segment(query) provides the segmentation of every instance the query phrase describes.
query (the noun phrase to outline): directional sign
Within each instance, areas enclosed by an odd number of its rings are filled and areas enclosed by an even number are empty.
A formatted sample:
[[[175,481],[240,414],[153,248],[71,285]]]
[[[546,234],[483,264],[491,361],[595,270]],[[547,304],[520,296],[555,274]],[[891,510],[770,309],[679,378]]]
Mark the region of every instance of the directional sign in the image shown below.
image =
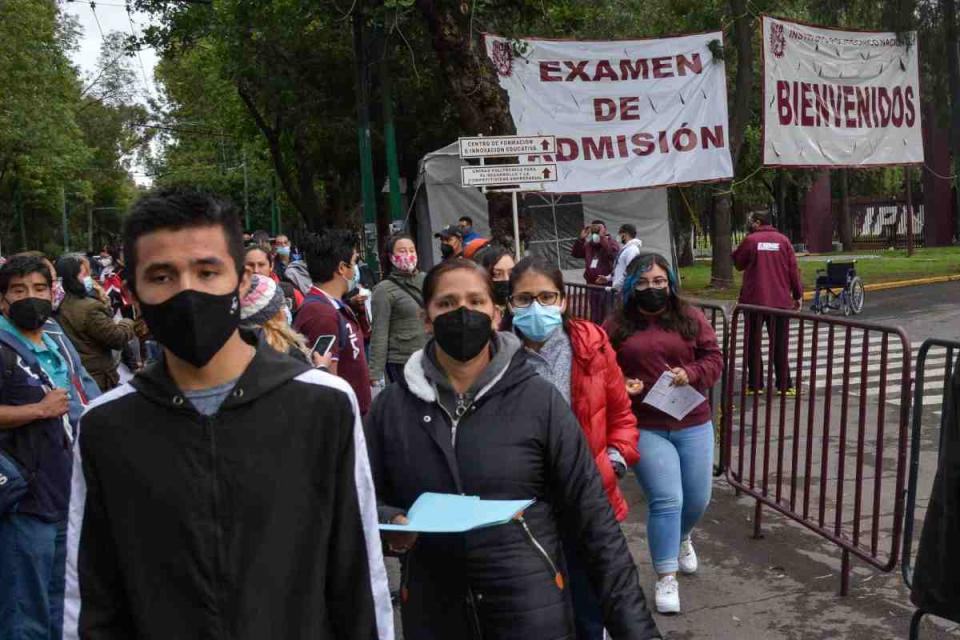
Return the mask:
[[[500,137],[465,137],[459,138],[460,158],[502,157],[545,154],[553,154],[556,150],[556,136],[502,136]]]
[[[557,180],[556,173],[556,164],[527,164],[519,165],[461,166],[462,186],[486,186],[515,185],[533,183],[552,182]]]

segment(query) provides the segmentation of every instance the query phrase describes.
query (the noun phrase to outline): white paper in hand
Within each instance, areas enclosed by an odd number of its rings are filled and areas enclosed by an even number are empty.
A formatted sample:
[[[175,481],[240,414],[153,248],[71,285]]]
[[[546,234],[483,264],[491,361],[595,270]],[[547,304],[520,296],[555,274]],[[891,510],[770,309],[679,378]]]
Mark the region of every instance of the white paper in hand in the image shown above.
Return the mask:
[[[482,500],[478,497],[453,494],[428,493],[421,494],[408,511],[407,516],[409,521],[407,525],[379,524],[380,530],[428,533],[458,533],[480,528],[508,523],[519,513],[533,504],[536,500]]]
[[[676,386],[672,384],[675,375],[668,371],[663,373],[656,383],[647,394],[643,402],[669,415],[677,420],[681,420],[693,410],[705,401],[705,397],[690,385],[684,385]]]

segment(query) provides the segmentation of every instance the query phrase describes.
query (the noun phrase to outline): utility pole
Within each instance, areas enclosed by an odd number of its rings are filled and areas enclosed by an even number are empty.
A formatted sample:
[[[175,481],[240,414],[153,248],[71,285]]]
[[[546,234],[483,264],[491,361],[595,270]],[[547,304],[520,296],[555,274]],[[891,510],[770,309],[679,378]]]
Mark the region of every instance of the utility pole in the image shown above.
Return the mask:
[[[914,250],[913,215],[913,207],[911,178],[912,176],[911,166],[907,165],[905,168],[906,188],[907,208],[906,235],[907,233],[907,257],[913,256]]]
[[[400,189],[400,181],[395,130],[393,115],[392,80],[388,63],[385,58],[381,68],[381,79],[383,107],[384,131],[389,187],[389,200],[391,219],[395,227],[394,231],[398,230],[404,219],[404,215]]]
[[[379,262],[377,252],[376,197],[374,184],[372,150],[370,130],[369,103],[369,70],[363,24],[364,17],[361,11],[355,11],[353,21],[354,51],[356,63],[356,85],[358,118],[357,127],[361,174],[361,190],[365,237],[365,255],[368,266],[375,272],[379,272]]]
[[[279,232],[279,212],[276,195],[276,178],[273,173],[271,176],[271,234],[275,237]]]

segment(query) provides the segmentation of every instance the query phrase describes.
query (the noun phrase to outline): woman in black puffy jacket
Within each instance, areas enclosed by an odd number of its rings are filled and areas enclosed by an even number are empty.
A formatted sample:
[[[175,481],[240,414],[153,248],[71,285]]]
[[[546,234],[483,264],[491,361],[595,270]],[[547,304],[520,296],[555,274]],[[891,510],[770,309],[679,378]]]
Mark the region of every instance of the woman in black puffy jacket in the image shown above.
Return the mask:
[[[537,499],[534,504],[512,523],[459,534],[382,534],[389,548],[403,554],[401,606],[405,640],[574,639],[575,629],[562,552],[561,531],[580,541],[580,551],[603,609],[605,626],[614,640],[660,638],[637,580],[639,576],[575,417],[556,388],[533,371],[516,336],[493,331],[499,321],[488,274],[469,260],[449,260],[434,268],[424,281],[423,294],[429,343],[407,361],[402,379],[379,394],[366,420],[366,437],[382,522],[404,523],[405,512],[423,492],[466,494],[488,499]]]

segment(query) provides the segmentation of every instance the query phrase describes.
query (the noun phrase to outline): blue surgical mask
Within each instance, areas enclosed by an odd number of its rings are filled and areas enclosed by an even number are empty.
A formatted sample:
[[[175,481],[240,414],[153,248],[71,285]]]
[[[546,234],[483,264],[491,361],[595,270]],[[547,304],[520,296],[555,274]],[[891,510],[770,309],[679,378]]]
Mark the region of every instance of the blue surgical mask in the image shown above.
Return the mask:
[[[561,307],[554,305],[544,306],[535,300],[530,306],[521,308],[514,308],[513,325],[522,332],[525,337],[535,342],[544,342],[561,326],[563,321]]]
[[[87,293],[90,293],[94,288],[94,281],[92,277],[88,275],[83,278],[83,284]]]
[[[282,256],[286,257],[290,255],[290,247],[284,246],[276,248],[276,254]]]
[[[359,283],[360,269],[359,264],[353,264],[353,273],[352,278],[346,279],[347,283],[347,292],[352,291],[357,288]]]
[[[591,243],[596,244],[600,243],[601,238],[599,234],[595,233],[590,236],[590,241]]]

